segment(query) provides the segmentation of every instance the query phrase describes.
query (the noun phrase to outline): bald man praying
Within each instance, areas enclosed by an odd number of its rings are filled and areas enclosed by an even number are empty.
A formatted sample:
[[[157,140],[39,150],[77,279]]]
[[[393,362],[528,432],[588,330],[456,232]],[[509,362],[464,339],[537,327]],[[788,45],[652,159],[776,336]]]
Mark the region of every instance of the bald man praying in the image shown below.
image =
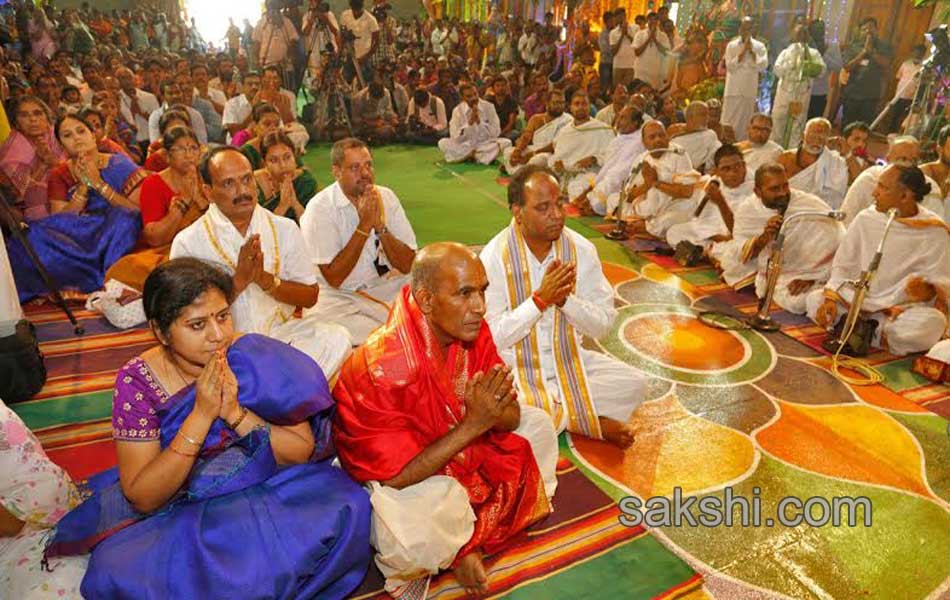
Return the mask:
[[[499,356],[485,319],[488,278],[480,260],[462,244],[438,243],[419,251],[411,267],[411,283],[398,295],[386,324],[373,332],[344,365],[333,393],[338,403],[333,436],[342,465],[351,476],[367,485],[373,508],[371,542],[377,550],[376,563],[386,578],[386,589],[391,595],[416,594],[423,598],[430,577],[442,569],[452,568],[460,584],[471,594],[487,594],[491,585],[481,556],[499,551],[511,537],[548,515],[556,486],[557,438],[549,416],[538,408],[519,405],[512,375]]]

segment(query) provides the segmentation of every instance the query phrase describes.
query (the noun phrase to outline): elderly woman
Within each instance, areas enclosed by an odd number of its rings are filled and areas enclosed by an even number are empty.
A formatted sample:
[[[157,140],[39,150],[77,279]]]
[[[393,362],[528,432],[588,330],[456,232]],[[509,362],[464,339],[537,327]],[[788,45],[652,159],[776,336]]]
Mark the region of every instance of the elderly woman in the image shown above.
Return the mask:
[[[208,201],[199,182],[198,166],[201,150],[196,134],[189,128],[178,126],[165,132],[162,141],[167,153],[169,166],[161,171],[147,176],[142,184],[140,197],[142,228],[141,241],[145,248],[124,257],[114,264],[106,273],[106,280],[113,279],[141,292],[147,277],[157,266],[168,259],[171,243],[177,233],[198,219],[208,207]]]
[[[55,281],[64,289],[88,293],[102,288],[105,270],[134,248],[141,226],[138,211],[139,187],[146,174],[123,154],[103,154],[98,151],[95,138],[90,128],[76,116],[66,115],[58,119],[54,127],[57,138],[70,158],[49,172],[48,193],[52,215],[32,223],[26,235]],[[14,239],[7,244],[21,302],[46,293],[47,288],[22,245]]]
[[[298,221],[307,203],[317,193],[317,182],[308,169],[299,166],[292,140],[283,132],[279,130],[265,135],[260,143],[263,157],[263,168],[256,170],[254,174],[258,189],[258,199],[260,204],[275,214]]]
[[[12,119],[13,131],[0,147],[0,183],[14,192],[14,207],[24,221],[31,222],[45,217],[50,213],[47,191],[47,177],[49,170],[65,157],[64,151],[54,136],[52,124],[52,114],[46,104],[36,96],[22,95],[12,99],[7,105],[6,113]]]
[[[85,572],[88,559],[84,556],[64,557],[50,561],[45,569],[42,563],[45,544],[50,528],[81,501],[79,492],[69,477],[61,468],[50,461],[35,436],[17,415],[0,400],[0,586],[5,598],[37,600],[42,599],[80,599],[79,585]]]
[[[144,289],[145,312],[159,345],[128,362],[117,374],[113,407],[113,430],[119,467],[94,477],[95,494],[61,520],[46,554],[50,557],[93,550],[81,591],[86,598],[146,597],[163,598],[343,598],[360,584],[369,563],[369,496],[326,458],[333,403],[324,374],[308,356],[284,343],[257,334],[235,335],[228,302],[234,291],[231,278],[208,263],[186,257],[162,264],[149,276]]]

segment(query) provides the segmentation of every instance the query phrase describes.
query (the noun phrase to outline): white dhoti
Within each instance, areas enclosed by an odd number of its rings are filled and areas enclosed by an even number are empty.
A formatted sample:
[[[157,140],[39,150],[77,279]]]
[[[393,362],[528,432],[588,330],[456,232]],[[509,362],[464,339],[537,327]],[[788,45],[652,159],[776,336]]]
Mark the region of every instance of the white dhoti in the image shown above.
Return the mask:
[[[603,215],[607,214],[608,203],[616,207],[623,184],[631,172],[631,167],[635,160],[642,155],[645,150],[642,140],[640,129],[628,134],[619,134],[611,143],[607,150],[605,162],[595,178],[593,188],[588,197],[588,201],[593,211],[598,214]]]
[[[350,340],[354,346],[362,344],[373,330],[385,323],[392,303],[399,292],[409,281],[408,275],[399,274],[391,271],[389,276],[381,279],[375,284],[356,291],[343,290],[326,285],[322,286],[317,304],[306,311],[305,315],[314,317],[318,320],[327,321],[339,324],[348,331]]]
[[[694,211],[698,204],[692,198],[675,199],[655,188],[649,190],[646,195],[625,204],[620,211],[623,218],[636,217],[649,221],[654,218],[660,220],[653,228],[664,233],[671,226],[684,220],[682,213],[687,212],[690,203]],[[700,174],[694,170],[689,156],[677,145],[671,143],[669,151],[656,158],[648,150],[635,160],[632,168],[636,169],[644,159],[656,168],[658,181],[682,184],[696,184],[700,179]],[[620,192],[607,198],[606,212],[613,213],[626,191],[644,182],[642,173],[638,173],[632,182],[628,180]],[[676,213],[667,218],[663,218],[663,213],[669,209]]]
[[[534,154],[527,162],[516,165],[511,163],[511,157],[515,149],[512,145],[503,150],[501,162],[506,173],[513,176],[521,169],[528,165],[547,166],[551,153],[542,153]]]
[[[580,197],[583,193],[593,189],[599,169],[595,169],[577,172],[573,172],[562,176],[562,186],[565,190],[569,201],[573,201]]]
[[[411,582],[448,568],[454,561],[458,552],[470,539],[474,531],[475,516],[466,489],[452,477],[436,475],[416,484],[400,489],[383,486],[377,482],[370,482],[368,486],[373,510],[370,542],[377,551],[375,562],[386,579],[385,590],[392,592]],[[557,436],[547,414],[543,410],[522,405],[520,425],[513,433],[523,436],[530,444],[549,499],[553,497],[557,487],[556,468],[558,457]]]
[[[644,374],[632,367],[611,357],[601,353],[584,349],[579,350],[587,378],[587,382],[597,416],[611,419],[626,424],[635,410],[646,398],[648,379]],[[557,403],[562,402],[556,377],[545,380],[545,388]],[[568,410],[561,410],[562,420],[554,425],[558,433],[567,430],[569,419]],[[526,394],[520,394],[523,399]]]
[[[748,125],[752,116],[756,111],[757,107],[756,102],[756,97],[752,97],[735,95],[724,96],[722,106],[722,114],[720,122],[723,125],[728,125],[732,127],[736,136],[736,140],[741,141],[746,139]]]
[[[707,251],[709,257],[715,262],[721,273],[721,277],[727,284],[735,289],[740,289],[754,282],[757,271],[757,262],[753,260],[746,260],[744,250],[745,240],[737,239],[732,239],[727,241],[714,243]]]
[[[841,207],[849,187],[849,172],[846,160],[835,150],[825,149],[815,162],[788,179],[791,188],[812,194],[822,199],[833,209]]]
[[[932,306],[924,304],[909,305],[895,317],[890,318],[882,312],[876,312],[863,316],[878,323],[874,336],[871,342],[873,346],[886,349],[890,353],[898,356],[927,351],[943,337],[947,327],[947,320],[944,314]],[[807,316],[814,321],[818,311],[825,299],[823,289],[817,289],[808,294],[806,301]],[[847,314],[847,308],[839,305],[839,318]]]
[[[593,187],[596,176],[606,159],[606,151],[615,137],[613,128],[594,118],[580,124],[575,122],[563,127],[554,140],[554,151],[548,160],[551,168],[560,163],[566,171],[561,177],[562,190],[567,193],[570,200],[574,200],[585,191]],[[596,164],[589,169],[577,169],[576,164],[591,157],[596,158]]]
[[[743,154],[749,176],[754,177],[755,173],[759,167],[767,163],[776,161],[783,150],[779,144],[769,139],[766,143],[760,146],[751,146],[743,150]]]
[[[349,333],[344,327],[316,316],[309,316],[302,318],[291,318],[287,322],[275,324],[265,334],[286,343],[310,356],[320,367],[328,379],[332,377],[352,351],[352,346]]]
[[[438,143],[439,149],[443,152],[446,162],[451,163],[462,162],[471,158],[481,164],[489,164],[494,161],[503,150],[512,146],[511,140],[504,138],[498,138],[487,140],[456,138],[441,138]]]

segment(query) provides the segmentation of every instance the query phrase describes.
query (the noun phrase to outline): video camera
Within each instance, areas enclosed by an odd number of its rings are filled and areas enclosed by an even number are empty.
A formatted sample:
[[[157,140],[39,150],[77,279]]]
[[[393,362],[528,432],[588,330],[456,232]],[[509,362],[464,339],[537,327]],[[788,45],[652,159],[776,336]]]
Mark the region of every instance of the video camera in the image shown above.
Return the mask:
[[[391,5],[387,3],[383,3],[374,6],[371,12],[377,20],[383,19],[387,16],[387,12],[391,9]]]

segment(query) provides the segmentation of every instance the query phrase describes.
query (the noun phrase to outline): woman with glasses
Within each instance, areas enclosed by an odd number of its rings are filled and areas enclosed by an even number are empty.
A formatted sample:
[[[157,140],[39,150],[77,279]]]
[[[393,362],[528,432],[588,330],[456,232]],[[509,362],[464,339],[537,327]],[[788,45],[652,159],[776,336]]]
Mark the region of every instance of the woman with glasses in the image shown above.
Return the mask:
[[[66,114],[56,121],[54,132],[69,158],[50,171],[47,186],[51,216],[32,222],[27,234],[28,239],[56,283],[65,291],[76,291],[86,294],[102,288],[105,271],[134,247],[140,231],[139,203],[140,185],[147,174],[123,154],[105,154],[99,152],[94,134],[87,124],[75,116]],[[47,287],[22,244],[12,239],[8,248],[21,302],[46,293]]]
[[[166,131],[162,139],[163,147],[167,155],[168,167],[150,175],[143,181],[141,195],[142,241],[145,248],[123,258],[108,271],[106,279],[114,279],[141,292],[147,276],[160,264],[168,259],[171,243],[177,233],[198,219],[208,207],[208,201],[204,194],[198,173],[198,164],[201,153],[201,147],[194,132],[190,128],[179,126]]]

